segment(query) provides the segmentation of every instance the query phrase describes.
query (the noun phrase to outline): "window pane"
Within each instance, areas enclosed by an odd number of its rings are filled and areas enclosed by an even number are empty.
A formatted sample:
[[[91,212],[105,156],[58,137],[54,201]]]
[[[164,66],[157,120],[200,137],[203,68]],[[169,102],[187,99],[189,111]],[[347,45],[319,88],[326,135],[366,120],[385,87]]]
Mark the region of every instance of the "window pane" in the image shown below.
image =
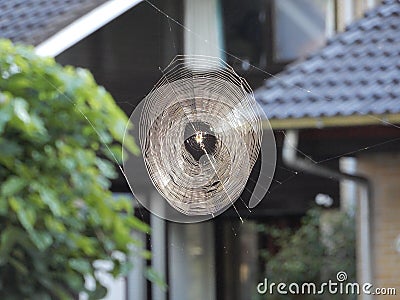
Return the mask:
[[[264,67],[263,65],[265,60],[264,31],[266,19],[264,1],[260,0],[222,0],[223,16],[225,40],[225,49],[230,53],[244,60],[244,61],[259,67]],[[240,69],[241,68],[245,70],[248,68],[248,64],[239,62],[231,57],[227,57],[230,64],[232,64],[235,69]]]
[[[275,14],[275,30],[274,34],[275,40],[275,60],[280,61],[286,61],[295,59],[306,55],[324,44],[326,37],[329,1],[327,0],[274,0]]]
[[[198,300],[207,299],[214,300],[216,292],[215,289],[215,278],[214,229],[212,221],[195,224],[186,224],[168,223],[169,241],[169,289],[170,299],[189,299]]]
[[[239,300],[252,300],[256,299],[256,287],[259,280],[259,267],[258,238],[255,221],[247,221],[242,224],[236,220],[225,220],[222,229],[222,242],[223,252],[218,254],[217,259],[222,259],[223,272],[221,272],[222,278],[219,282],[220,286],[222,299]]]

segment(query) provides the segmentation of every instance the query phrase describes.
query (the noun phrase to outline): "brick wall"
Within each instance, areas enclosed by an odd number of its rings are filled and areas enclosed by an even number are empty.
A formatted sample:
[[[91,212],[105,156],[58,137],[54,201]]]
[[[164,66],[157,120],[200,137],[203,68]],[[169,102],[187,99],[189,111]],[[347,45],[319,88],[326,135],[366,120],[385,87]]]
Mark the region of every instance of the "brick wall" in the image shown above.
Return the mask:
[[[372,155],[366,155],[358,158],[357,167],[359,173],[365,175],[371,180],[373,187],[373,195],[371,211],[372,231],[372,249],[374,286],[379,287],[393,287],[397,288],[397,296],[375,296],[378,300],[389,299],[399,299],[400,295],[400,254],[396,249],[396,242],[400,235],[400,154],[374,154]]]

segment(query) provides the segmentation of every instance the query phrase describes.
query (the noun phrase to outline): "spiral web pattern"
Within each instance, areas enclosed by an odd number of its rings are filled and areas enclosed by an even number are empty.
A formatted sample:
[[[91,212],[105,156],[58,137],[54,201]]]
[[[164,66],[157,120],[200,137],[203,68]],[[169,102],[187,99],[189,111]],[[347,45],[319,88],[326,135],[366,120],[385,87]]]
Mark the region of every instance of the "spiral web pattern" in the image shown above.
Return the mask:
[[[190,216],[215,214],[233,204],[243,191],[260,150],[262,135],[261,117],[256,113],[256,103],[251,90],[245,80],[236,74],[232,68],[220,59],[200,56],[177,56],[164,71],[161,79],[145,99],[140,117],[139,140],[146,168],[153,185],[172,207],[184,214]]]

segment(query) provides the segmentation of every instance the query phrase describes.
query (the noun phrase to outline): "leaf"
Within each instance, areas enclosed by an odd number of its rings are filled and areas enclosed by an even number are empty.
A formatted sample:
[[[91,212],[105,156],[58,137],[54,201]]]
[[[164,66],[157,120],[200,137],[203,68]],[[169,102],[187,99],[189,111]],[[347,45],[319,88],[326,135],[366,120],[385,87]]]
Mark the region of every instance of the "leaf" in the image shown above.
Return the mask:
[[[134,206],[131,199],[128,197],[118,195],[113,197],[113,205],[115,209],[122,212],[126,212],[128,215],[132,215],[134,210],[133,207]]]
[[[110,124],[110,131],[115,139],[122,141],[125,131],[127,124],[127,120],[121,119],[122,118],[117,118],[113,120],[112,124]]]
[[[97,158],[96,157],[96,161],[95,161],[97,166],[100,170],[103,175],[110,179],[114,179],[117,178],[118,174],[117,174],[113,165],[108,161],[103,159]]]
[[[15,176],[11,176],[2,184],[1,189],[1,195],[4,197],[8,197],[16,194],[22,190],[27,184],[26,181],[21,178]]]
[[[32,245],[28,241],[26,232],[22,231],[20,228],[12,226],[8,226],[1,234],[0,255],[0,265],[4,265],[8,260],[8,257],[15,244],[18,243],[22,246],[27,250],[31,249]]]
[[[98,282],[96,285],[95,291],[94,291],[89,295],[89,299],[102,299],[106,297],[108,291],[107,288]]]
[[[25,205],[24,204],[22,199],[17,197],[11,197],[9,201],[10,207],[16,212],[18,219],[24,228],[29,232],[33,230],[33,227],[36,221],[36,213],[34,209]]]
[[[139,156],[141,152],[139,148],[136,144],[133,138],[129,136],[125,136],[124,141],[124,146],[128,151],[137,156],[138,154]]]
[[[16,230],[12,227],[8,227],[2,232],[1,236],[0,253],[0,266],[5,264],[8,260],[8,256],[15,243],[17,239]]]
[[[0,159],[5,156],[9,157],[11,156],[15,157],[19,156],[22,152],[23,151],[22,147],[15,142],[7,139],[1,139],[0,137],[0,155],[1,153]]]
[[[27,110],[27,105],[26,101],[20,98],[16,98],[14,101],[14,111],[17,117],[25,124],[30,123],[31,119],[31,118]]]
[[[69,286],[74,290],[79,292],[85,290],[85,283],[84,278],[74,273],[70,273],[72,274],[66,274],[64,278],[65,278]]]
[[[168,287],[163,278],[160,274],[156,272],[153,268],[150,267],[146,269],[145,273],[145,277],[150,281],[156,284],[162,291],[166,291]]]
[[[0,215],[6,215],[8,211],[8,203],[6,199],[2,197],[0,197]]]
[[[106,147],[103,145],[101,145],[101,152],[111,161],[119,163],[119,164],[122,163],[122,147],[119,145],[114,145]]]
[[[5,95],[0,92],[0,133],[2,133],[6,124],[11,118],[11,111],[12,109],[10,105],[3,106],[2,108],[1,104],[8,100]]]
[[[57,198],[54,192],[44,187],[41,187],[40,192],[39,191],[42,201],[47,204],[50,209],[55,216],[61,216],[62,214],[62,207],[60,202]]]
[[[115,276],[113,277],[123,276],[127,276],[132,269],[133,267],[133,263],[129,261],[128,261],[121,263],[120,270],[119,268],[118,273],[114,274]]]
[[[25,265],[20,262],[17,260],[11,257],[9,260],[9,262],[17,271],[21,273],[25,276],[29,274],[29,272]]]
[[[62,222],[55,219],[51,216],[49,215],[45,217],[45,222],[46,226],[49,231],[53,231],[63,234],[61,233],[65,233],[66,229],[65,225]]]
[[[150,251],[146,250],[142,251],[140,252],[142,253],[140,253],[143,258],[147,259],[151,259],[152,255],[152,253]]]
[[[93,241],[89,238],[85,236],[78,236],[80,235],[74,237],[76,238],[74,239],[77,246],[82,249],[82,250],[86,255],[91,256],[95,254],[95,253],[99,250],[94,248],[94,244]]]
[[[52,244],[53,240],[50,234],[46,232],[31,231],[30,230],[29,235],[32,241],[40,251],[44,251],[45,250]]]
[[[32,115],[31,118],[31,122],[33,126],[37,132],[39,134],[45,138],[49,137],[48,136],[47,131],[44,125],[43,120],[39,117],[35,115]]]
[[[17,73],[9,77],[7,81],[7,84],[10,90],[15,91],[21,91],[21,90],[29,88],[31,85],[31,81],[25,76],[21,73]]]
[[[142,221],[135,217],[130,217],[127,221],[128,224],[135,229],[136,229],[142,232],[149,234],[151,230],[150,226]]]
[[[84,275],[87,274],[91,273],[91,272],[93,269],[91,265],[87,260],[77,258],[79,259],[70,259],[69,262],[68,261],[70,267],[75,270]]]
[[[45,287],[53,293],[51,294],[55,294],[59,300],[69,300],[71,299],[71,295],[68,294],[67,290],[66,290],[60,286],[60,285],[49,278],[45,277],[38,277],[38,281]]]

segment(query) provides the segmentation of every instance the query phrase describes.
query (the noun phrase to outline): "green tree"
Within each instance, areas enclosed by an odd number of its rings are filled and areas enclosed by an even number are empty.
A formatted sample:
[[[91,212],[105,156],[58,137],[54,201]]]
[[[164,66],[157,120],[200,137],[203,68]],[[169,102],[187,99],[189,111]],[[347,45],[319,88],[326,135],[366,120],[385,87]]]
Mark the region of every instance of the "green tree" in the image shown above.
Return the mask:
[[[129,265],[125,258],[134,252],[145,257],[149,255],[131,235],[132,230],[148,232],[148,226],[135,218],[131,202],[124,198],[115,198],[109,190],[110,180],[117,177],[114,162],[121,163],[121,146],[127,118],[104,88],[97,85],[89,71],[68,66],[63,68],[52,59],[38,57],[31,47],[17,46],[6,40],[0,40],[0,299],[73,299],[80,291],[85,291],[84,278],[91,275],[97,283],[94,291],[87,291],[91,299],[99,299],[107,292],[96,278],[96,261],[101,260],[112,262],[113,268],[109,272],[116,276],[124,273]],[[124,143],[130,152],[139,153],[134,141],[128,138]]]
[[[325,211],[319,208],[311,208],[302,219],[300,227],[295,230],[286,228],[268,227],[260,226],[260,231],[265,233],[274,239],[275,243],[278,247],[278,251],[275,253],[267,250],[263,250],[262,255],[266,262],[265,274],[262,275],[267,278],[271,282],[295,283],[299,284],[306,283],[315,283],[318,287],[324,282],[331,280],[336,282],[337,273],[343,271],[347,273],[348,277],[347,282],[356,282],[355,269],[355,229],[354,218],[346,213],[339,211]],[[325,295],[308,295],[290,296],[294,299],[354,299],[355,295],[331,295],[326,292]],[[288,299],[288,295],[278,295],[276,292],[275,295],[268,296],[268,299]]]

